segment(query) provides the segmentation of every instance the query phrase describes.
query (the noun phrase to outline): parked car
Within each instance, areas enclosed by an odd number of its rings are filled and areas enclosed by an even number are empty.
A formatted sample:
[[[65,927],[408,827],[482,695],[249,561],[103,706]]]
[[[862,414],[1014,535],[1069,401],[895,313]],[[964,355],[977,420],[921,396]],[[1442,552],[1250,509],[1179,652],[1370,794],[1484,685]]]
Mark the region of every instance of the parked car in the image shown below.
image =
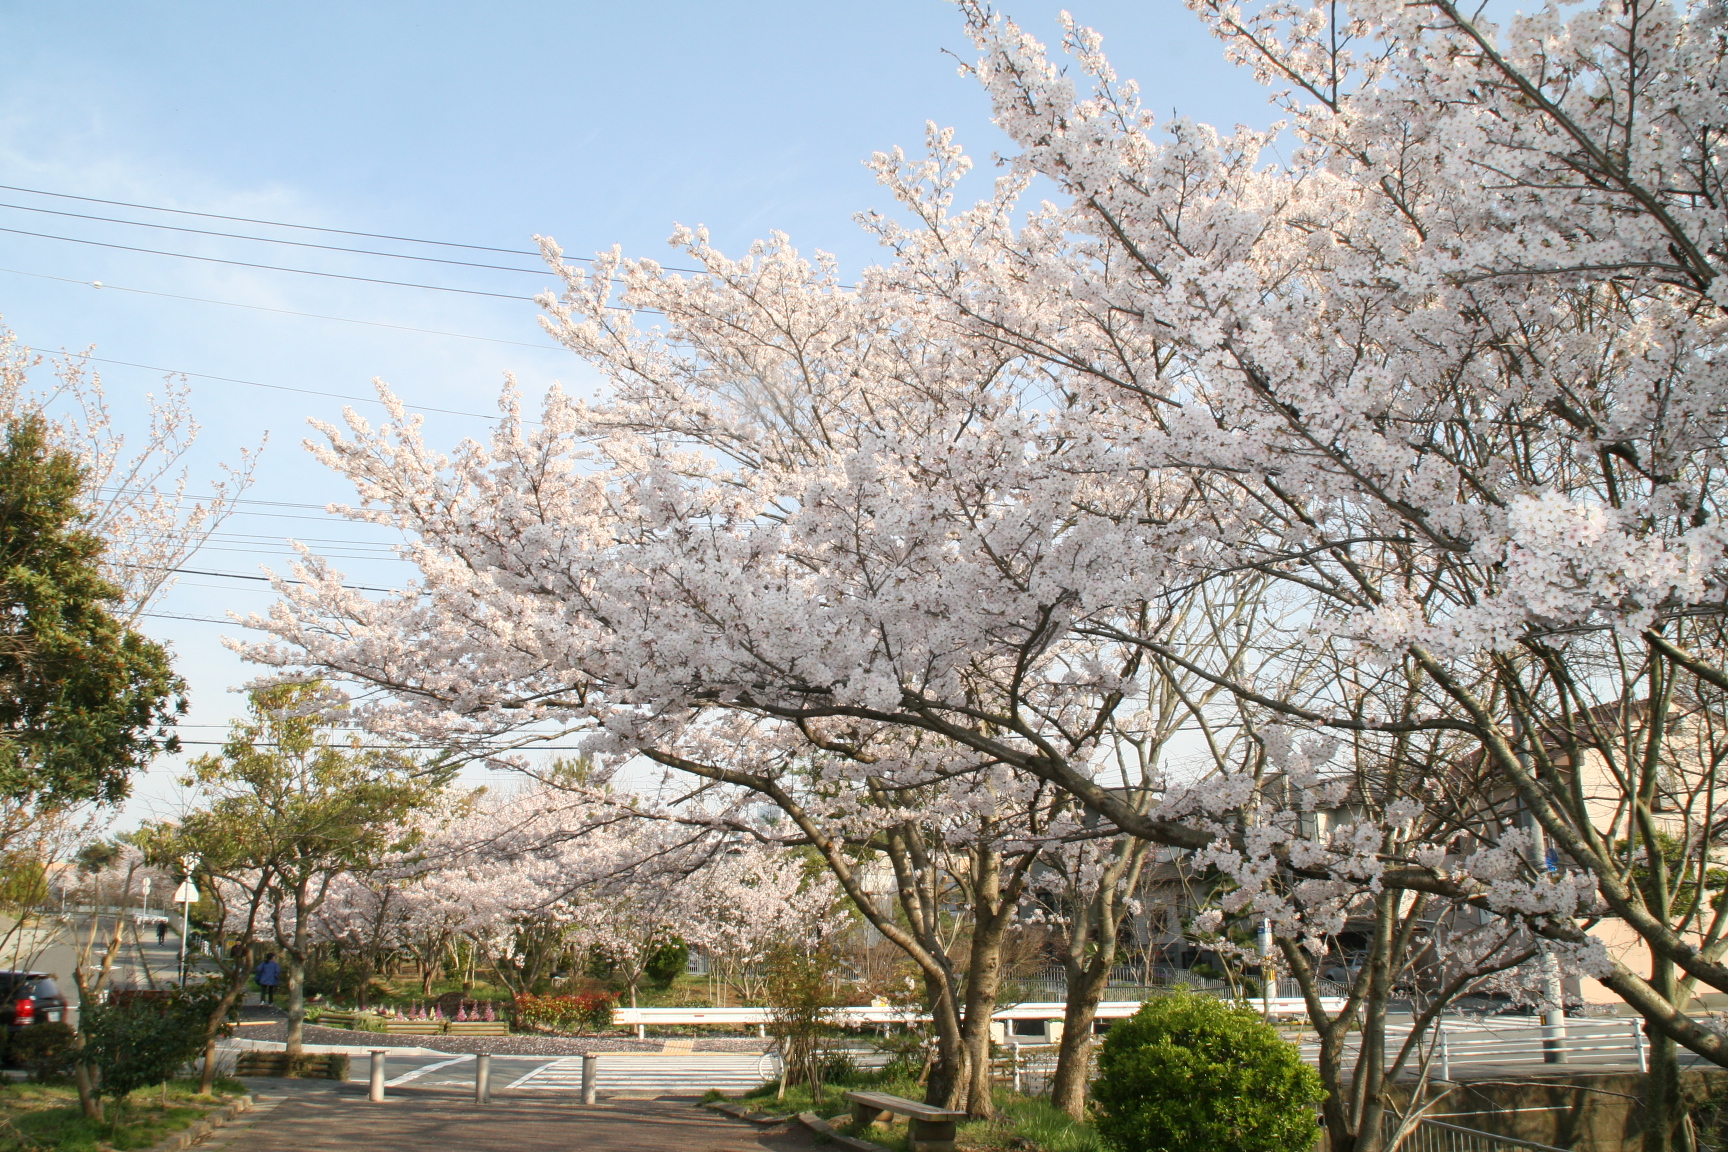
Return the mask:
[[[0,1022],[9,1032],[38,1023],[57,1023],[65,1021],[68,1003],[50,974],[40,972],[0,971]]]

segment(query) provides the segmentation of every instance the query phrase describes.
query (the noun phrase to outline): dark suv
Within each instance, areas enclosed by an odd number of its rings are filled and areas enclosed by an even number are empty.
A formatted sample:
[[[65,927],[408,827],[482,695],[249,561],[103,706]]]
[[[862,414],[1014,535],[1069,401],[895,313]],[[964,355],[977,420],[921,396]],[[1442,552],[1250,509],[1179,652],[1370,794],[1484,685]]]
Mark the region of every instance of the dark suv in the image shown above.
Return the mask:
[[[9,1031],[36,1024],[65,1022],[68,1004],[51,975],[39,972],[0,971],[0,1022]]]

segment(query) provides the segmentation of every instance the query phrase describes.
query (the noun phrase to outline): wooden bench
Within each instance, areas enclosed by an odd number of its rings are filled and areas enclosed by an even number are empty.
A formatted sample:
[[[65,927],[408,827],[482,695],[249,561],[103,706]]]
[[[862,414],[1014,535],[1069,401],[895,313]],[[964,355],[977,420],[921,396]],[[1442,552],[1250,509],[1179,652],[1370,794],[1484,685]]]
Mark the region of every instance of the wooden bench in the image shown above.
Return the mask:
[[[956,1124],[967,1116],[964,1112],[945,1109],[883,1093],[863,1091],[846,1091],[841,1095],[851,1106],[854,1131],[859,1131],[873,1123],[885,1112],[907,1117],[910,1125],[908,1152],[955,1152]]]

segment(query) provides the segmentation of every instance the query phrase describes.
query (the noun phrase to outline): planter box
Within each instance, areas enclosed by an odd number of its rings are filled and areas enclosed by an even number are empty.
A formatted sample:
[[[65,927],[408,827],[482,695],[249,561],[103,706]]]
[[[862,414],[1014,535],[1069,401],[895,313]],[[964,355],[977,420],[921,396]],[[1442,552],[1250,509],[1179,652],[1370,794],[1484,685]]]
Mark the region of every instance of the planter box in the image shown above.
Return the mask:
[[[282,1077],[317,1078],[346,1081],[349,1071],[349,1057],[345,1054],[308,1054],[292,1057],[287,1052],[244,1051],[238,1057],[234,1075],[241,1077]]]
[[[317,1021],[307,1021],[315,1026],[348,1029],[352,1028],[356,1018],[356,1013],[350,1012],[324,1012]]]
[[[432,1020],[396,1020],[384,1019],[383,1024],[383,1031],[387,1034],[437,1035],[443,1031],[443,1022]]]
[[[452,1035],[487,1036],[504,1036],[509,1034],[509,1026],[507,1021],[448,1021],[445,1027],[446,1033]]]

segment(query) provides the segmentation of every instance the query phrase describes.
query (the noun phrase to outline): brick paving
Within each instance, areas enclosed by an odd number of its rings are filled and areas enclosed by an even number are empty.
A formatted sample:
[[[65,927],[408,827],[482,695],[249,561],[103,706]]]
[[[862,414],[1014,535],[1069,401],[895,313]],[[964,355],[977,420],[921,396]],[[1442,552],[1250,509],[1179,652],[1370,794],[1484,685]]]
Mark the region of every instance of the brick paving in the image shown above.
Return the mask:
[[[259,1106],[197,1147],[203,1152],[570,1152],[638,1152],[817,1152],[815,1137],[796,1125],[764,1129],[699,1107],[692,1101],[613,1100],[586,1107],[572,1102],[568,1094],[555,1097],[519,1093],[496,1098],[490,1105],[478,1105],[454,1093],[392,1089],[384,1104],[369,1103],[364,1085],[252,1080]]]

